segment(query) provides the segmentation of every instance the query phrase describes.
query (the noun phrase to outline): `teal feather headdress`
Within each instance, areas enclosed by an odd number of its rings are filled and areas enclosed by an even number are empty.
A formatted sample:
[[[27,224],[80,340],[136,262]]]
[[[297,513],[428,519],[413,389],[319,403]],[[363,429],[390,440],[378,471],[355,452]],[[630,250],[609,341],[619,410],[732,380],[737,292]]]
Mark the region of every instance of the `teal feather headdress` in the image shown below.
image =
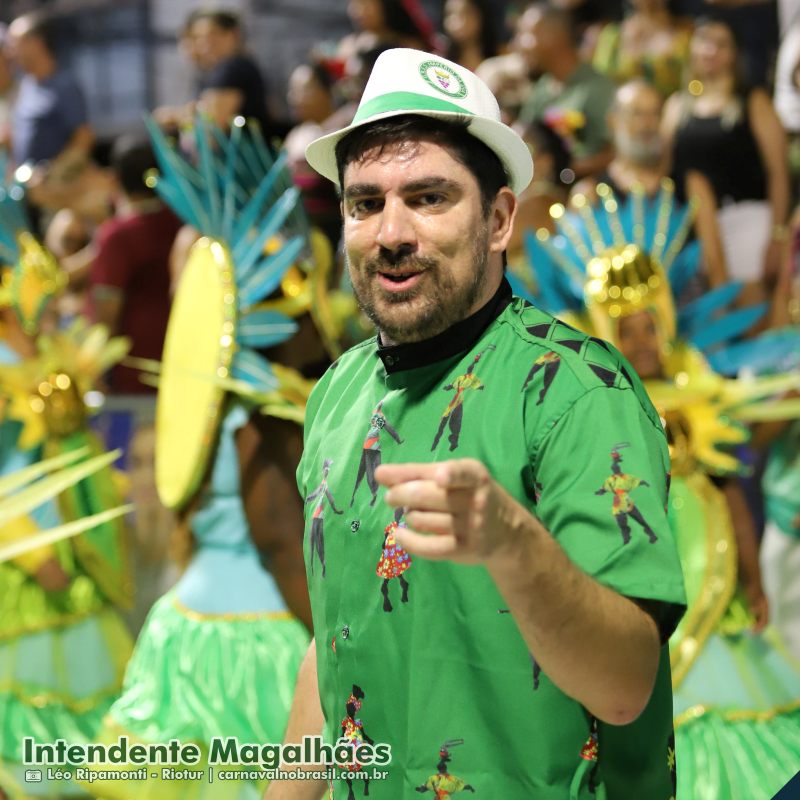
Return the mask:
[[[699,241],[686,242],[694,216],[693,204],[682,206],[675,200],[673,182],[665,178],[656,197],[649,198],[638,188],[625,201],[619,201],[610,187],[601,183],[597,188],[599,202],[593,206],[579,196],[572,211],[556,205],[551,211],[558,232],[552,236],[545,230],[525,233],[526,262],[534,277],[535,290],[529,290],[523,281],[510,276],[515,292],[554,314],[591,315],[597,335],[614,340],[612,320],[646,307],[653,309],[667,338],[686,341],[700,350],[718,373],[731,375],[756,362],[762,371],[784,370],[800,359],[800,340],[795,329],[771,332],[747,341],[740,341],[743,334],[767,312],[767,303],[731,310],[744,285],[732,281],[705,293],[700,299],[681,304],[680,299],[692,278],[697,274],[701,261]]]

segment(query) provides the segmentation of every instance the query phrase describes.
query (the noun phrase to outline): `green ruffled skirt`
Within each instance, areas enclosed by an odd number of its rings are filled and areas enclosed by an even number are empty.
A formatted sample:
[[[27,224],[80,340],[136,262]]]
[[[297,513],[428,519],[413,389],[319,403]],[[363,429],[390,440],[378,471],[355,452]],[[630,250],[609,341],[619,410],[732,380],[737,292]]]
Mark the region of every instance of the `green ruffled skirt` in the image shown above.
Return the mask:
[[[71,781],[48,781],[44,771],[42,782],[24,783],[25,769],[22,763],[23,737],[32,737],[39,743],[49,743],[61,738],[72,744],[92,743],[103,718],[120,692],[125,665],[132,649],[131,639],[119,615],[112,608],[103,608],[58,627],[41,629],[0,640],[0,786],[12,798],[84,795],[84,791]]]
[[[209,741],[215,737],[237,737],[240,743],[282,742],[294,691],[297,673],[310,641],[306,628],[288,612],[256,612],[244,614],[202,614],[183,607],[172,590],[155,604],[142,630],[127,671],[123,691],[105,719],[103,730],[97,741],[112,743],[125,734],[131,743],[165,743],[173,739],[200,745],[204,762],[187,769],[204,770]],[[206,780],[166,781],[151,777],[146,781],[97,780],[91,788],[101,798],[135,798],[139,800],[218,800],[260,798],[265,785],[248,781],[210,783]],[[97,770],[137,769],[136,765],[98,765]],[[262,769],[257,764],[247,769]]]
[[[712,634],[706,642],[702,652],[674,694],[678,788],[677,800],[770,800],[800,770],[800,674],[773,631],[760,635],[745,632],[737,635]]]

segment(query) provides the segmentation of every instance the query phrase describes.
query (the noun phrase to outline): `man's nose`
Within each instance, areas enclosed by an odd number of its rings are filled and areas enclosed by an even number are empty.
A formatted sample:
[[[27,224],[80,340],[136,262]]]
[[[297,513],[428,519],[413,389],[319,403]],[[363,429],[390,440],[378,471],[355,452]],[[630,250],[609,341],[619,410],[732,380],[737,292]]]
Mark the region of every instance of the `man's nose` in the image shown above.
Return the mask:
[[[395,252],[401,249],[407,250],[416,248],[416,235],[410,211],[400,198],[386,198],[381,214],[380,225],[376,239],[377,244],[382,248],[391,252]]]

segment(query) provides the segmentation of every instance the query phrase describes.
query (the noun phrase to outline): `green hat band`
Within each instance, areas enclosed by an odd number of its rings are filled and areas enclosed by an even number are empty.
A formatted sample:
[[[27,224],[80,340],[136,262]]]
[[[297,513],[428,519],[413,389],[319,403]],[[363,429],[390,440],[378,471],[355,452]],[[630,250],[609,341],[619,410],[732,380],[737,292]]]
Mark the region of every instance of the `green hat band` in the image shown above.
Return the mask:
[[[351,124],[357,124],[371,117],[392,111],[407,110],[409,114],[418,111],[435,111],[464,114],[474,116],[474,112],[453,103],[423,94],[408,92],[393,92],[375,98],[362,105],[358,110]]]

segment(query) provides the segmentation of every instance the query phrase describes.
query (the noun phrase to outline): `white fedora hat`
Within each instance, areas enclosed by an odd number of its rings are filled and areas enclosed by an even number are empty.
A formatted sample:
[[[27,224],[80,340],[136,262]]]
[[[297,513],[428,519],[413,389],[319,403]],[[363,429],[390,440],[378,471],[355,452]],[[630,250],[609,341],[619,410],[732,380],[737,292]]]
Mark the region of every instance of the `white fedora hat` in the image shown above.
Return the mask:
[[[528,147],[518,135],[500,120],[500,110],[496,99],[487,86],[472,72],[444,58],[418,50],[399,48],[385,51],[376,61],[353,120],[349,126],[311,142],[306,149],[307,162],[318,172],[335,183],[339,183],[335,152],[336,144],[354,129],[376,121],[400,115],[415,114],[444,119],[462,118],[468,122],[468,132],[486,144],[500,159],[509,177],[512,190],[518,195],[527,187],[533,176],[533,161]]]

